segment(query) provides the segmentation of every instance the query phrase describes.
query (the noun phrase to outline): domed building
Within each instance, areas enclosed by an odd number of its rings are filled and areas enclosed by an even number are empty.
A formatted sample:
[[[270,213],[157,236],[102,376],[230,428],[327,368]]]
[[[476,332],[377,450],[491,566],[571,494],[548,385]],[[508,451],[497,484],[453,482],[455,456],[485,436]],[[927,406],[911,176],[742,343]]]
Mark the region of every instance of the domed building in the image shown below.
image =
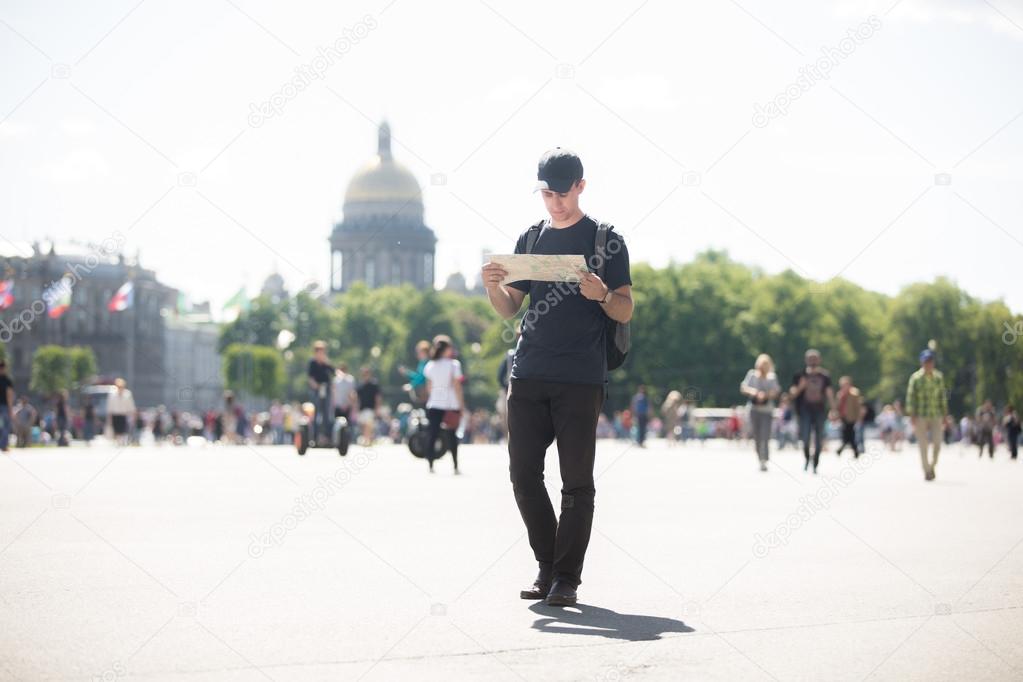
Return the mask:
[[[405,166],[393,160],[389,125],[385,122],[379,126],[378,153],[351,178],[344,197],[342,221],[335,225],[329,241],[331,246],[331,271],[330,288],[332,292],[346,291],[357,281],[362,281],[370,288],[408,283],[419,289],[432,289],[434,285],[434,259],[436,238],[432,230],[425,225],[421,186]]]

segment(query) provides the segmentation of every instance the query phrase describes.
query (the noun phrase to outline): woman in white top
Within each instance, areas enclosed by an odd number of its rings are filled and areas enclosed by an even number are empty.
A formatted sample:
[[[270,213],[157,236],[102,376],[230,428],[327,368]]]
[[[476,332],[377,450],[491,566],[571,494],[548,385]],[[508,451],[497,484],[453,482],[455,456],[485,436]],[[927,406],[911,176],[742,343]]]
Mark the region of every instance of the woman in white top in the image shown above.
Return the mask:
[[[453,358],[454,348],[450,338],[440,334],[434,341],[430,355],[431,359],[423,369],[428,395],[426,406],[428,424],[427,457],[431,473],[435,457],[435,442],[439,435],[445,413],[454,411],[460,415],[465,407],[462,383],[462,372],[460,362]],[[455,474],[459,473],[458,468],[457,452],[458,438],[451,428],[450,439]]]
[[[132,392],[126,388],[126,381],[122,378],[116,378],[115,385],[117,390],[108,396],[106,407],[108,424],[114,435],[116,441],[120,446],[128,445],[130,419],[136,411],[136,407],[133,398]]]
[[[761,471],[766,471],[769,454],[769,444],[775,401],[779,396],[781,388],[773,368],[773,362],[768,354],[761,354],[757,358],[753,369],[749,370],[739,389],[749,400],[749,412],[755,444]]]

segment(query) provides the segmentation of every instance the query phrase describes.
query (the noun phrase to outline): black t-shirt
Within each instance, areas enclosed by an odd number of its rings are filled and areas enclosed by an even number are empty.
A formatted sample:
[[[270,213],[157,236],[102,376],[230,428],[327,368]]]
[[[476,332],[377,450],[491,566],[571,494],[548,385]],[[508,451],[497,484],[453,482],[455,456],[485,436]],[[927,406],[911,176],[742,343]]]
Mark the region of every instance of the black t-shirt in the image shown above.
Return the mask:
[[[813,409],[825,409],[827,402],[827,389],[831,387],[830,375],[825,370],[819,370],[813,373],[807,373],[805,369],[794,375],[792,386],[798,386],[801,378],[806,377],[806,385],[803,391],[797,396],[796,401],[797,408],[805,407]]]
[[[376,405],[376,399],[380,392],[380,387],[375,381],[371,380],[357,386],[356,391],[360,409],[375,409]]]
[[[521,325],[521,334],[512,363],[511,375],[512,379],[530,379],[573,384],[603,384],[606,380],[606,352],[604,342],[604,331],[607,318],[599,302],[587,299],[579,291],[579,284],[525,280],[509,283],[513,287],[529,294],[529,304]],[[573,225],[563,228],[544,227],[536,240],[532,253],[549,255],[582,254],[591,270],[596,272],[594,252],[597,223],[587,215]],[[628,251],[622,238],[612,230],[608,232],[605,283],[611,290],[631,283]],[[525,254],[528,230],[518,237],[515,254]]]
[[[11,379],[8,375],[5,374],[0,377],[0,405],[6,405],[11,408],[11,406],[8,401],[8,388],[13,389],[14,385]]]
[[[329,363],[319,363],[314,359],[310,361],[308,369],[308,376],[318,384],[324,384],[330,382],[334,374],[334,369]]]

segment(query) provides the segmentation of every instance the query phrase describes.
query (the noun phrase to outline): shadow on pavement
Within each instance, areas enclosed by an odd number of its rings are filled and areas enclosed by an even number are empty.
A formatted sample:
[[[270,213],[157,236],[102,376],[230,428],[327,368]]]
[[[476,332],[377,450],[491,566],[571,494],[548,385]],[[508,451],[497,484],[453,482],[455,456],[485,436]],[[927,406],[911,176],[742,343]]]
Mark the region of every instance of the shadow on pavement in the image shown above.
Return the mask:
[[[596,635],[614,639],[633,641],[658,640],[662,634],[674,632],[681,633],[693,632],[694,628],[688,626],[682,621],[669,618],[619,613],[612,610],[579,603],[576,607],[550,607],[541,602],[529,606],[530,610],[543,617],[536,620],[531,627],[542,632],[573,634]]]

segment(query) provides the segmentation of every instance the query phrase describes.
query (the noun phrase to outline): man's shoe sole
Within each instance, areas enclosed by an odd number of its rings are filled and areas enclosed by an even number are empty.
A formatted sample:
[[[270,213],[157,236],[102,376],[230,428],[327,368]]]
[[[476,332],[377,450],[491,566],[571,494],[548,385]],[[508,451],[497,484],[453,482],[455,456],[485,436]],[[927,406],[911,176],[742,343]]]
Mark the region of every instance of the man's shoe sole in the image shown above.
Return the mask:
[[[547,606],[573,606],[577,604],[577,597],[573,596],[557,595],[552,595],[547,597],[546,602]]]
[[[522,590],[520,593],[520,598],[526,600],[543,600],[547,598],[549,590],[543,592],[533,589],[535,590]]]

